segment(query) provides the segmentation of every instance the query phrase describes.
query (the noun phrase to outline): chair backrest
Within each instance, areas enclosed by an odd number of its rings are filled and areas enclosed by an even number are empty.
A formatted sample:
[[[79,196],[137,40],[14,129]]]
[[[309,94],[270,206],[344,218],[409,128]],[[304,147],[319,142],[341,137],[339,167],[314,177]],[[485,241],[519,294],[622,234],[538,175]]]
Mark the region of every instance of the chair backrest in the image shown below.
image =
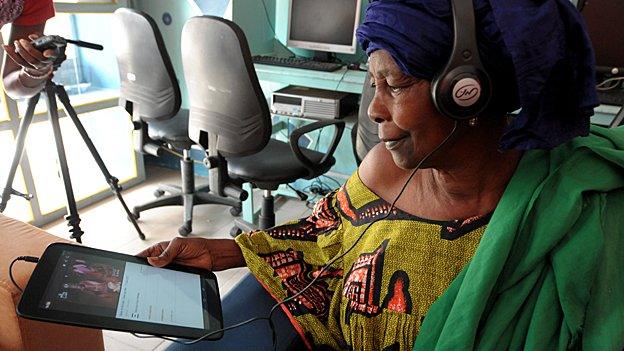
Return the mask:
[[[268,104],[259,84],[245,35],[238,25],[223,18],[208,16],[190,18],[183,27],[181,44],[184,75],[188,90],[190,110],[189,119],[189,135],[191,139],[209,150],[208,142],[216,148],[219,154],[226,156],[241,156],[253,154],[263,149],[269,141],[272,126]]]
[[[358,121],[352,132],[352,140],[355,158],[358,165],[359,165],[368,152],[380,141],[378,134],[378,126],[368,117],[368,109],[376,90],[370,85],[370,75],[367,71],[366,79],[365,79],[362,93],[358,115]]]
[[[115,11],[114,15],[113,36],[121,84],[119,105],[123,107],[130,113],[138,116],[145,121],[170,119],[180,110],[181,100],[180,88],[162,37],[154,20],[148,15],[142,12],[126,8],[122,8]]]

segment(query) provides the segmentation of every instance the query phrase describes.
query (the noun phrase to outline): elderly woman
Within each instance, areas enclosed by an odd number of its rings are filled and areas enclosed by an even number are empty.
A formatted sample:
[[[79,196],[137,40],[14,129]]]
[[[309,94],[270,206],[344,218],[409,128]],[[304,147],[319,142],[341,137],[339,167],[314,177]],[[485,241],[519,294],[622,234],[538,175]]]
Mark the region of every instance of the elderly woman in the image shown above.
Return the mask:
[[[178,239],[153,246],[142,253],[152,265],[163,266],[173,261],[216,271],[246,265],[262,285],[281,304],[293,326],[310,349],[364,350],[579,349],[621,350],[624,345],[624,229],[621,217],[624,210],[624,141],[623,131],[589,127],[589,118],[596,104],[593,52],[578,13],[567,0],[474,0],[478,47],[483,64],[493,80],[493,99],[485,111],[469,121],[457,122],[439,112],[432,102],[431,82],[449,58],[453,41],[453,23],[449,0],[372,0],[357,36],[370,58],[370,72],[376,92],[368,110],[371,119],[378,124],[381,143],[371,150],[356,173],[343,186],[320,201],[310,217],[265,230],[243,234],[235,240]],[[252,307],[262,299],[241,302]],[[507,115],[521,106],[520,112],[512,118]]]

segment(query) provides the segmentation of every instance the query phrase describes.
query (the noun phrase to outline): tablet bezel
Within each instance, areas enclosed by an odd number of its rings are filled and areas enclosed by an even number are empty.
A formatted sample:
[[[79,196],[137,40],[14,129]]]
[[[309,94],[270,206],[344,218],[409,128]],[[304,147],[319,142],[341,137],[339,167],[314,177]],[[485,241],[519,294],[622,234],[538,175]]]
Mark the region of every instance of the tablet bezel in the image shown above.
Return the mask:
[[[117,318],[47,309],[41,308],[40,305],[58,262],[63,251],[69,251],[114,259],[138,264],[149,265],[146,259],[138,257],[66,243],[53,243],[47,247],[34,270],[17,307],[17,314],[22,317],[36,320],[90,328],[104,329],[162,336],[178,337],[188,339],[195,339],[217,330],[223,329],[223,320],[217,280],[214,273],[189,267],[177,265],[168,265],[166,269],[196,274],[208,284],[213,285],[216,294],[210,294],[208,288],[202,299],[207,299],[203,307],[208,313],[208,325],[211,329],[200,329],[162,324],[121,319]],[[222,338],[223,332],[211,335],[207,340],[216,340]]]

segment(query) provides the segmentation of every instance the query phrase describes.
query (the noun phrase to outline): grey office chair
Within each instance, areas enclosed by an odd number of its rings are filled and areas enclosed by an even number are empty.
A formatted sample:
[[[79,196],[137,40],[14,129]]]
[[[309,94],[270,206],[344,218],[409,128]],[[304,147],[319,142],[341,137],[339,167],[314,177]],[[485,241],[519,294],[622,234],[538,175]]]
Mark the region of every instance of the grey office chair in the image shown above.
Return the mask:
[[[192,230],[192,216],[193,206],[203,204],[221,204],[233,206],[233,214],[240,213],[241,205],[239,201],[209,194],[207,186],[195,190],[193,165],[193,161],[190,156],[190,149],[194,142],[188,138],[188,113],[180,112],[181,98],[179,85],[162,37],[154,20],[147,14],[134,10],[122,8],[115,11],[114,16],[115,23],[113,27],[116,53],[121,83],[119,105],[125,108],[128,113],[132,115],[136,135],[135,146],[140,153],[161,156],[166,148],[181,150],[184,156],[180,162],[182,182],[181,186],[161,185],[155,192],[157,199],[133,208],[133,215],[139,219],[140,212],[157,207],[177,205],[184,205],[184,223],[179,229],[180,235],[188,235]]]
[[[361,96],[360,105],[358,115],[358,120],[353,127],[351,134],[354,155],[357,165],[359,165],[368,152],[377,144],[380,142],[377,125],[368,117],[368,109],[376,90],[371,86],[370,81],[371,78],[367,71]]]
[[[207,163],[212,167],[210,180],[211,190],[221,195],[238,195],[241,191],[240,184],[248,182],[265,192],[258,226],[237,219],[236,227],[243,230],[263,229],[275,226],[274,201],[272,193],[281,184],[287,184],[301,178],[310,179],[320,176],[329,170],[335,162],[333,155],[344,129],[344,122],[332,120],[314,122],[296,130],[291,135],[288,143],[270,138],[272,125],[268,105],[258,81],[245,35],[236,23],[217,17],[204,16],[192,18],[185,24],[182,35],[182,53],[183,65],[190,101],[189,136],[207,150]],[[299,146],[299,140],[305,133],[331,125],[335,126],[333,139],[326,154]]]

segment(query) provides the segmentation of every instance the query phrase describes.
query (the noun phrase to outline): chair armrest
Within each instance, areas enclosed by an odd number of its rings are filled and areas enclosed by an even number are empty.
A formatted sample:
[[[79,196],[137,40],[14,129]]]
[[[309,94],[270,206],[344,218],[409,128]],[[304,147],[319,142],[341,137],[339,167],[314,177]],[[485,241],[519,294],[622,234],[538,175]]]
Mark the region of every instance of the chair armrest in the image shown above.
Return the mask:
[[[293,131],[289,138],[289,144],[296,157],[306,168],[310,176],[316,173],[314,168],[324,167],[333,155],[342,136],[346,124],[342,121],[330,120],[324,120],[322,121],[318,121],[308,124]],[[304,135],[312,131],[317,130],[330,125],[334,125],[336,127],[328,150],[319,163],[313,162],[304,155],[298,143],[299,139]]]

